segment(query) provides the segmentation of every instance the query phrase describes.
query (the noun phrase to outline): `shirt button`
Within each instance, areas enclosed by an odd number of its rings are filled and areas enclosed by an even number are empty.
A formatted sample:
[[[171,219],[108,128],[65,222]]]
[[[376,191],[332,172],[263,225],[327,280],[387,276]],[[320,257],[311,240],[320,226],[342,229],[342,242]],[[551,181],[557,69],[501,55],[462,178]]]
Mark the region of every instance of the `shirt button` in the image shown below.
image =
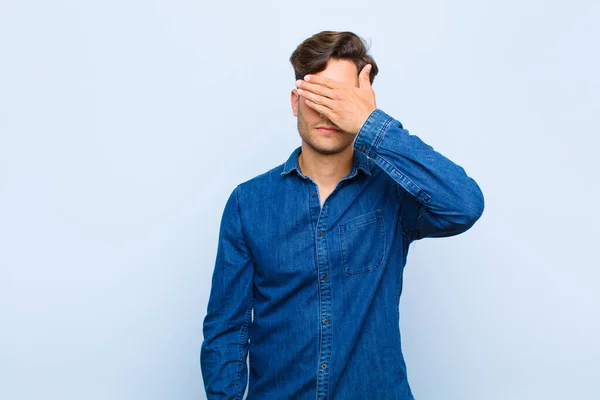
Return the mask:
[[[364,145],[363,145],[361,149],[363,152],[365,151],[367,147]]]
[[[325,369],[326,368],[326,364],[322,364],[322,369]]]
[[[324,235],[322,231],[320,231],[319,234],[320,237],[324,237],[322,236]]]
[[[322,274],[321,278],[322,280],[326,280],[327,276],[326,274]]]
[[[315,197],[316,196],[316,192],[312,192],[312,197]]]
[[[329,320],[328,322],[328,319],[324,319],[323,323],[324,321],[324,324],[328,324]]]

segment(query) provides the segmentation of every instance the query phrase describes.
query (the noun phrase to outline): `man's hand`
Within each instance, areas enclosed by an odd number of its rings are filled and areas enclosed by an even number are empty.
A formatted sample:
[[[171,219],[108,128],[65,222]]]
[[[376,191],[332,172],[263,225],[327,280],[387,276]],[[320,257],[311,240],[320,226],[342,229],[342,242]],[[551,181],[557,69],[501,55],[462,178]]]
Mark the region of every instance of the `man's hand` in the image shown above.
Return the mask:
[[[304,80],[295,81],[298,88],[298,94],[303,96],[307,105],[325,116],[341,130],[356,135],[368,117],[376,108],[375,95],[370,83],[369,74],[372,64],[367,64],[359,74],[359,87],[352,86],[341,82],[317,75],[306,75]]]

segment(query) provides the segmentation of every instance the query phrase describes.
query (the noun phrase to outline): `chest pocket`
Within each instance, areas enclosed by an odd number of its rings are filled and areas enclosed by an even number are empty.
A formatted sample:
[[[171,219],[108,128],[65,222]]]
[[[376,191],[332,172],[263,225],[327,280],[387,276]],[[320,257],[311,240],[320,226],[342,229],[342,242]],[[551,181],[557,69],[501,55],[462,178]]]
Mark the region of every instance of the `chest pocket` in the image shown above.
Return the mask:
[[[376,270],[382,264],[386,249],[386,240],[384,220],[382,211],[378,209],[368,213],[352,218],[344,223],[338,225],[341,253],[341,262],[345,275],[353,275],[367,273]]]

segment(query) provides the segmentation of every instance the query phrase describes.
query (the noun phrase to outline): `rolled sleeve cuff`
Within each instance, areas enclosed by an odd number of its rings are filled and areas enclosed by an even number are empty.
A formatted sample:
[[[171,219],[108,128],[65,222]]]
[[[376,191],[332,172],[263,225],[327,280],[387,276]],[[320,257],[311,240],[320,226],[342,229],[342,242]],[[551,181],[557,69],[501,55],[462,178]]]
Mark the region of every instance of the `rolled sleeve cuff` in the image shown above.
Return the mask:
[[[389,115],[380,109],[375,109],[369,116],[355,137],[353,144],[353,148],[364,153],[370,159],[374,152],[376,147],[385,133],[394,118]],[[402,128],[401,123],[399,128]]]

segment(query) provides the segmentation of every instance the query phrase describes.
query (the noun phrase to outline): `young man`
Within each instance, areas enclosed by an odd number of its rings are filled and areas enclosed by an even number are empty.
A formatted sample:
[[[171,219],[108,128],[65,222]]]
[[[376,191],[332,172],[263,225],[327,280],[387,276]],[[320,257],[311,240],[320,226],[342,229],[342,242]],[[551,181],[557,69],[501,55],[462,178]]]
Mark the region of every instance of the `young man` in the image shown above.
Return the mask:
[[[249,376],[248,399],[355,399],[408,400],[414,398],[408,383],[399,330],[399,301],[402,288],[402,275],[410,242],[428,237],[447,237],[465,232],[481,217],[485,200],[477,183],[459,166],[404,129],[401,123],[377,107],[371,85],[378,70],[362,39],[352,33],[324,31],[302,42],[290,57],[297,81],[290,98],[302,143],[284,163],[235,187],[224,208],[208,307],[203,327],[204,339],[201,350],[201,368],[208,399],[243,399],[247,381],[246,358],[249,350]]]

